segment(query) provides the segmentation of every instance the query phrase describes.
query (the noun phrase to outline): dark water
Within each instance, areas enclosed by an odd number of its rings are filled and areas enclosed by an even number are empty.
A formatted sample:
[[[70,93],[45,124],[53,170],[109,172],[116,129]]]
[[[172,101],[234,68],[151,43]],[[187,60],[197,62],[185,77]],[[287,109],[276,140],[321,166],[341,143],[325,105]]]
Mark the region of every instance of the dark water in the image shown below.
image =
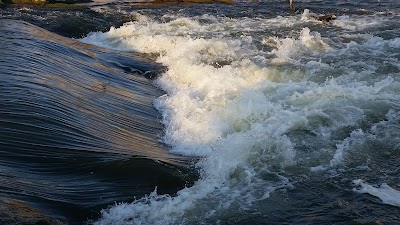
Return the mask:
[[[353,180],[361,179],[379,189],[380,184],[386,183],[396,190],[400,189],[399,91],[400,59],[398,40],[400,36],[399,1],[295,1],[296,12],[289,12],[287,1],[240,2],[236,5],[205,4],[174,4],[162,6],[142,6],[137,4],[118,2],[95,6],[90,10],[55,10],[16,7],[1,9],[0,34],[0,203],[20,199],[50,218],[66,224],[98,223],[103,224],[400,224],[400,210],[398,206],[385,204],[374,195],[356,193]],[[224,132],[218,140],[190,148],[192,144],[213,131],[213,125],[198,132],[189,141],[174,133],[173,120],[167,120],[172,111],[198,110],[184,101],[177,109],[172,106],[153,108],[157,97],[173,96],[175,85],[163,80],[153,83],[160,76],[169,76],[168,67],[184,70],[181,75],[203,69],[209,73],[209,66],[249,71],[260,67],[273,71],[268,83],[246,89],[252,100],[244,103],[246,110],[255,111],[248,117],[240,117],[231,124],[229,118],[223,126],[234,128]],[[180,41],[175,49],[190,50],[182,58],[197,59],[190,69],[175,67],[174,59],[159,64],[161,56],[171,57],[174,48],[162,47]],[[335,23],[301,22],[305,8],[316,14],[334,14],[339,18]],[[255,118],[259,105],[282,117],[272,120]],[[196,55],[197,48],[185,44],[204,39],[209,55]],[[106,32],[112,26],[118,27],[130,20],[137,25],[117,33]],[[207,81],[207,77],[193,76],[191,96],[201,95],[195,84],[198,79]],[[225,49],[212,46],[214,42],[226,44],[234,53],[217,55]],[[93,31],[104,32],[90,35],[82,41],[108,48],[103,48],[60,36],[80,38]],[[209,88],[215,83],[230,83],[229,73],[217,72],[227,80],[207,82]],[[306,124],[286,125],[294,118],[306,117]],[[319,34],[311,37],[311,46],[307,34],[299,35],[306,27]],[[215,151],[198,164],[194,158],[202,157],[209,147]],[[320,51],[321,43],[326,44],[335,51]],[[273,107],[259,100],[259,90]],[[211,111],[220,105],[210,105],[199,111]],[[189,153],[180,152],[179,146],[187,144]],[[145,41],[155,37],[165,37],[150,44]],[[241,98],[227,96],[235,103],[241,104]],[[248,58],[257,66],[239,63]],[[0,223],[23,223],[0,218]],[[222,84],[215,92],[226,91]],[[142,199],[156,188],[158,192]],[[251,44],[246,44],[248,35],[252,38]],[[297,101],[292,100],[296,94],[301,98]],[[274,132],[284,129],[278,137]],[[265,128],[257,131],[260,123]],[[232,83],[242,83],[241,78]],[[201,119],[213,118],[211,114]],[[176,120],[186,121],[186,116]]]
[[[0,158],[0,195],[2,200],[17,199],[32,203],[49,215],[70,223],[80,223],[96,215],[100,209],[116,201],[131,199],[154,190],[155,185],[160,192],[173,193],[189,181],[190,174],[184,168],[186,159],[169,154],[165,145],[161,144],[158,140],[163,128],[159,121],[160,115],[152,105],[153,100],[163,93],[153,86],[149,78],[159,73],[162,67],[150,61],[146,56],[132,53],[121,53],[98,48],[67,39],[27,23],[10,20],[0,20],[0,39],[2,43],[0,65],[0,141],[1,145]]]

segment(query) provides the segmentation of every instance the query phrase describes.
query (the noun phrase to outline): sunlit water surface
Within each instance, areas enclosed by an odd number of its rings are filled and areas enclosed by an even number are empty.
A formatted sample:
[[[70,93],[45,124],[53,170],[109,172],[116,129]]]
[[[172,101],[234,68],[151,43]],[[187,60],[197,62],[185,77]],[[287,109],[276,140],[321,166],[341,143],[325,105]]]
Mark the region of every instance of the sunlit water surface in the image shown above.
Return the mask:
[[[117,11],[132,18],[132,21],[108,31],[91,33],[78,41],[120,54],[149,53],[153,60],[166,68],[157,72],[158,76],[149,82],[149,87],[140,85],[145,92],[157,87],[164,91],[153,95],[151,103],[158,110],[149,114],[159,118],[164,127],[155,139],[166,145],[160,153],[149,155],[146,142],[139,155],[177,166],[187,163],[189,158],[199,177],[184,188],[178,181],[188,179],[181,173],[176,180],[164,181],[180,188],[165,194],[149,184],[145,190],[139,186],[127,188],[113,203],[109,197],[102,206],[101,216],[90,221],[96,224],[362,224],[399,224],[400,206],[400,96],[400,3],[393,1],[303,1],[295,4],[296,12],[289,12],[286,1],[239,2],[235,5],[207,5],[175,4],[164,6],[142,6],[135,4],[120,3],[92,6],[96,12],[105,14]],[[138,132],[130,134],[119,129],[113,133],[107,133],[106,140],[124,137],[128,140]],[[337,19],[326,23],[316,20],[320,15],[333,14]],[[154,167],[149,164],[140,168],[128,168],[136,162],[132,161],[125,169],[147,171]],[[113,111],[112,121],[119,124],[122,111]],[[145,178],[149,175],[132,172],[132,180]],[[169,174],[180,169],[161,164],[158,168],[168,168]],[[107,170],[108,164],[96,159],[98,166]],[[137,97],[123,95],[127,102],[136,101]],[[125,180],[113,180],[112,185],[124,185]],[[116,151],[128,148],[124,141]],[[102,130],[100,125],[92,125],[94,130]],[[137,120],[133,118],[125,125],[129,126]],[[103,193],[97,190],[96,195],[102,199]],[[125,90],[137,87],[134,83]],[[111,111],[113,103],[105,107]],[[125,115],[139,115],[132,111]],[[106,79],[111,86],[115,81]],[[65,123],[69,124],[70,118],[66,117]],[[113,65],[119,65],[117,57]],[[63,170],[70,167],[63,165]]]

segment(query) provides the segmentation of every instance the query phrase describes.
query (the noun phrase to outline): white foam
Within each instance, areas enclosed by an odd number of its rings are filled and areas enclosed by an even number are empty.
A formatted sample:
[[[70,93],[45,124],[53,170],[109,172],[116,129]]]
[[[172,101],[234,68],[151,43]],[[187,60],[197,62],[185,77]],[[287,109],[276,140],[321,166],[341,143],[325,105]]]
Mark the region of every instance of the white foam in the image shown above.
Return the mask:
[[[311,32],[309,28],[305,27],[307,28],[303,28],[297,40],[293,38],[283,38],[285,39],[273,38],[263,39],[262,43],[266,45],[270,45],[272,43],[276,42],[276,48],[271,52],[276,55],[276,58],[271,62],[276,63],[281,63],[286,62],[297,59],[307,54],[316,54],[328,51],[332,49],[326,42],[324,42],[321,36],[318,32]]]
[[[301,21],[309,22],[313,22],[322,23],[321,21],[317,20],[318,16],[322,16],[323,15],[318,15],[314,13],[312,13],[309,9],[305,9],[302,14],[301,17]]]
[[[385,40],[384,38],[378,36],[368,35],[364,35],[363,37],[365,40],[362,44],[363,47],[373,50],[378,51],[392,50],[400,48],[400,38],[397,38]]]
[[[388,20],[389,19],[384,17],[372,15],[372,16],[365,15],[355,16],[341,15],[343,16],[338,16],[336,20],[334,20],[331,22],[333,26],[339,27],[347,30],[354,31],[360,31],[375,27],[382,26],[384,26]]]
[[[332,166],[336,166],[342,163],[343,161],[344,155],[352,142],[363,142],[364,138],[364,132],[360,129],[354,131],[349,135],[351,136],[347,138],[339,144],[337,144],[337,148],[334,155],[332,160],[330,161],[330,165]]]
[[[136,222],[145,221],[155,224],[163,224],[174,223],[174,218],[180,217],[185,210],[194,210],[197,202],[204,198],[216,200],[214,210],[228,207],[235,202],[250,203],[267,198],[270,192],[279,187],[289,185],[288,180],[282,177],[273,182],[262,179],[261,173],[269,173],[269,168],[281,168],[291,164],[295,155],[291,142],[285,135],[286,130],[305,123],[303,117],[294,117],[292,112],[282,109],[280,105],[276,105],[268,101],[263,93],[265,88],[253,89],[264,81],[264,86],[269,86],[268,78],[276,73],[257,65],[248,58],[253,52],[245,47],[253,41],[250,37],[243,37],[239,40],[213,38],[207,39],[182,36],[189,30],[205,30],[196,22],[183,17],[164,24],[146,21],[146,25],[140,23],[130,23],[118,29],[112,29],[107,33],[97,33],[87,37],[84,41],[119,49],[127,49],[160,54],[158,61],[168,66],[168,70],[156,83],[169,93],[157,100],[156,107],[163,112],[166,131],[164,142],[172,146],[172,152],[186,155],[209,156],[196,165],[201,169],[201,179],[192,187],[179,191],[176,197],[162,196],[154,194],[131,204],[122,204],[103,212],[103,219],[97,223],[102,224],[122,223],[134,218]],[[203,217],[214,213],[206,212],[199,212]],[[284,126],[281,120],[286,121]]]
[[[303,163],[314,171],[324,171],[343,164],[352,144],[363,143],[367,135],[360,129],[355,130],[342,140],[338,140],[335,148],[328,147],[316,149],[317,153],[303,156],[296,151],[296,145],[290,136],[292,132],[309,132],[316,136],[311,142],[329,142],[332,133],[344,127],[357,126],[365,115],[365,102],[382,101],[396,101],[399,97],[396,91],[399,83],[391,77],[380,77],[376,79],[364,79],[372,72],[359,73],[350,69],[342,75],[340,63],[317,60],[330,54],[333,59],[354,54],[352,47],[345,44],[330,47],[332,41],[307,27],[308,22],[297,20],[295,16],[267,19],[253,18],[237,19],[205,15],[193,18],[181,17],[174,15],[164,16],[165,22],[158,22],[138,13],[136,21],[103,33],[93,33],[81,41],[106,47],[128,51],[137,51],[158,54],[157,61],[167,66],[168,70],[154,82],[168,93],[156,100],[155,105],[162,114],[166,130],[162,141],[171,146],[171,152],[184,155],[205,157],[195,165],[199,168],[201,177],[192,187],[183,189],[175,197],[153,194],[129,204],[121,204],[104,211],[98,224],[132,223],[137,224],[171,224],[193,219],[210,217],[236,206],[246,207],[257,201],[263,201],[275,189],[290,186],[289,179],[279,174],[288,167]],[[263,26],[289,27],[304,24],[300,31],[292,37],[281,38],[267,35],[261,38],[263,45],[271,50],[258,49],[253,42],[261,37],[253,36],[251,32],[261,32]],[[330,78],[323,74],[324,70],[340,71],[340,78]],[[311,81],[316,76],[322,76],[322,82]],[[245,29],[249,34],[236,35]],[[330,156],[319,160],[321,153]],[[355,42],[361,52],[366,49]],[[396,45],[398,39],[387,42]],[[373,70],[377,68],[365,67]]]
[[[377,186],[368,184],[361,180],[362,179],[358,179],[353,181],[354,185],[358,186],[352,190],[358,193],[367,193],[376,197],[380,198],[384,204],[392,205],[395,206],[400,207],[400,191],[394,189],[385,183],[382,184]]]

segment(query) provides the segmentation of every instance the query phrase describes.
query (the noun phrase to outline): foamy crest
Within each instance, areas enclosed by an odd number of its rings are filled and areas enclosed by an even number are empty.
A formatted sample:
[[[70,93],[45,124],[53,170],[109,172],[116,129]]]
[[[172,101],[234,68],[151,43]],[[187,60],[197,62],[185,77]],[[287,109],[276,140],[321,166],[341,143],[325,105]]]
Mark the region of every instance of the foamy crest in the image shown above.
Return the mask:
[[[353,181],[353,184],[357,186],[356,188],[353,188],[353,192],[354,191],[358,193],[367,193],[376,197],[380,198],[384,204],[392,205],[395,206],[400,207],[400,191],[394,189],[385,183],[378,185],[374,186],[366,183],[362,180],[358,179]]]
[[[286,38],[282,39],[278,38],[269,38],[263,39],[262,43],[265,45],[274,46],[270,44],[273,43],[276,45],[276,49],[271,52],[277,56],[272,62],[277,63],[289,62],[295,60],[297,60],[303,56],[311,54],[316,54],[330,50],[332,48],[328,44],[324,42],[321,36],[318,32],[311,32],[309,28],[305,27],[307,28],[303,28],[297,40],[293,38]]]
[[[318,22],[316,21],[321,22],[315,19],[319,16],[317,14],[313,13],[308,9],[305,9],[302,14],[301,17],[301,21],[310,22]]]
[[[376,27],[382,26],[386,26],[389,24],[390,18],[387,18],[389,17],[377,14],[375,15],[367,15],[351,16],[351,17],[347,15],[338,16],[336,20],[332,21],[332,25],[337,27],[351,31],[360,31],[365,30]]]
[[[321,34],[303,26],[298,37],[282,38],[264,36],[262,44],[272,50],[259,49],[254,43],[256,38],[251,32],[259,32],[259,25],[272,23],[275,19],[244,19],[221,18],[205,15],[193,18],[171,16],[163,18],[169,22],[160,23],[138,14],[138,20],[106,33],[93,33],[81,41],[106,47],[130,51],[139,51],[159,55],[157,61],[167,66],[168,70],[154,82],[168,93],[155,101],[156,108],[162,112],[165,129],[164,142],[171,146],[171,152],[184,155],[205,157],[195,165],[199,169],[201,178],[191,187],[180,190],[175,197],[153,193],[130,204],[122,203],[102,212],[102,218],[96,224],[173,224],[198,223],[204,219],[221,215],[221,209],[233,211],[246,208],[254,202],[266,199],[274,189],[291,186],[289,179],[282,175],[287,168],[297,166],[311,168],[315,171],[338,166],[367,139],[373,136],[372,129],[364,130],[359,128],[372,107],[380,106],[379,117],[388,113],[389,104],[399,98],[397,93],[399,82],[390,76],[369,78],[373,72],[359,73],[357,69],[343,72],[340,60],[336,65],[337,57],[354,53],[352,47],[344,44],[332,48]],[[284,19],[284,26],[305,23],[289,17]],[[244,28],[245,23],[250,34],[237,35],[237,31]],[[395,39],[385,45],[396,45],[399,40]],[[330,55],[330,61],[317,59]],[[311,80],[320,75],[317,83]],[[283,69],[282,62],[290,66]],[[310,138],[305,141],[301,135]],[[336,73],[337,78],[329,77]],[[296,65],[302,69],[293,69]]]
[[[387,40],[385,40],[381,37],[378,37],[370,35],[367,40],[362,45],[370,49],[377,50],[386,50],[391,48],[395,48],[396,49],[400,48],[400,38],[396,38]]]
[[[364,134],[362,130],[356,130],[351,133],[349,137],[342,141],[341,143],[337,144],[337,150],[336,150],[332,160],[330,161],[330,165],[332,166],[336,166],[341,163],[343,162],[343,158],[345,153],[345,151],[347,151],[352,141],[353,142],[357,142],[362,143],[364,140]]]
[[[212,38],[208,39],[198,38],[183,35],[187,29],[200,31],[205,28],[198,27],[198,23],[181,17],[166,24],[152,23],[130,23],[118,29],[112,29],[107,33],[96,33],[83,40],[118,49],[126,49],[159,54],[158,61],[168,66],[168,71],[155,82],[169,93],[156,101],[156,106],[164,115],[163,121],[166,127],[164,142],[172,146],[172,152],[185,155],[209,156],[197,164],[201,172],[201,179],[192,187],[179,191],[176,197],[160,196],[154,193],[131,204],[122,204],[103,212],[103,218],[97,224],[125,223],[133,219],[136,223],[169,224],[180,218],[185,210],[189,211],[202,218],[215,213],[208,211],[197,211],[196,208],[205,207],[200,203],[203,198],[214,199],[214,209],[228,208],[239,202],[244,206],[268,197],[270,192],[277,188],[288,186],[290,181],[274,172],[292,163],[295,153],[290,141],[285,135],[285,130],[304,122],[302,118],[294,118],[291,112],[267,101],[262,89],[254,91],[255,86],[268,80],[275,72],[259,66],[249,59],[254,52],[246,46],[252,43],[251,38],[229,39]],[[271,174],[275,179],[266,181],[263,174]],[[282,118],[288,122],[285,126],[280,126]]]

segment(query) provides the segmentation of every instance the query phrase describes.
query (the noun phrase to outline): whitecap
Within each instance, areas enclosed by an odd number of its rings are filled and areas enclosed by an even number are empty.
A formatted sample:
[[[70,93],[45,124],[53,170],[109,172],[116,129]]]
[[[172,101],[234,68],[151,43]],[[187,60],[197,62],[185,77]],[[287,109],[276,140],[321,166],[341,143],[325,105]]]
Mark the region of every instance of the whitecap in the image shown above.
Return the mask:
[[[376,197],[380,198],[384,204],[392,205],[395,206],[400,207],[400,191],[394,189],[385,183],[383,183],[380,185],[371,185],[367,183],[360,179],[358,179],[353,181],[353,184],[357,186],[352,190],[358,193],[367,193]]]

